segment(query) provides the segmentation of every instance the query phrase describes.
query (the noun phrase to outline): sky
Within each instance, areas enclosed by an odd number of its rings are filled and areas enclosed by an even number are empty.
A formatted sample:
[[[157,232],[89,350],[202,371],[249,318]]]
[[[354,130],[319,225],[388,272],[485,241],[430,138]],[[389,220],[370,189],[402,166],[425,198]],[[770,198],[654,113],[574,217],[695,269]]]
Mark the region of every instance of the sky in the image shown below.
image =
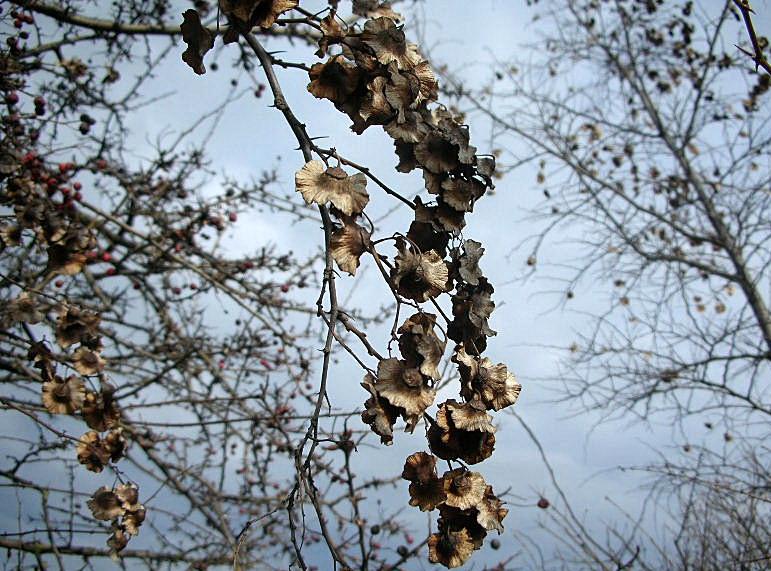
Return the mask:
[[[554,384],[543,379],[558,377],[564,352],[552,347],[569,345],[587,323],[581,312],[604,307],[607,293],[588,285],[576,291],[576,301],[567,309],[559,303],[562,293],[542,280],[521,281],[528,252],[514,247],[533,234],[534,224],[526,220],[527,211],[538,203],[542,194],[535,182],[535,170],[522,169],[498,182],[495,193],[479,201],[463,235],[482,242],[486,250],[480,266],[496,287],[496,309],[490,324],[499,334],[490,340],[487,355],[495,362],[505,362],[524,386],[516,411],[539,438],[561,484],[576,511],[591,525],[622,517],[620,509],[636,515],[647,495],[644,476],[620,467],[640,465],[672,444],[671,427],[600,423],[599,413],[582,412],[570,403],[554,403]],[[515,0],[427,0],[399,8],[407,18],[409,34],[424,37],[434,63],[445,63],[471,83],[488,77],[491,57],[528,56],[523,45],[536,39],[526,3]],[[259,100],[248,94],[227,109],[207,150],[214,169],[221,175],[243,179],[258,177],[262,169],[278,165],[280,190],[293,191],[294,174],[304,163],[292,135],[266,95]],[[514,418],[499,413],[496,454],[476,467],[497,490],[511,489],[513,496],[503,538],[525,535],[535,538],[547,553],[556,541],[541,531],[544,515],[535,504],[541,495],[556,501],[555,493],[536,446]],[[306,91],[307,76],[299,70],[277,70],[290,106],[313,136],[323,136],[347,158],[370,167],[376,175],[408,196],[422,188],[420,176],[396,173],[391,138],[374,127],[358,138],[348,130],[348,120],[325,101],[318,101]],[[225,97],[230,87],[225,69],[233,52],[217,54],[221,69],[197,77],[172,54],[157,71],[158,80],[151,89],[171,94],[135,116],[128,128],[138,150],[164,132],[172,132]],[[261,244],[276,243],[300,253],[317,251],[323,244],[323,232],[309,223],[291,224],[284,218],[254,212],[240,220],[226,240],[231,252],[248,251]],[[375,311],[388,294],[371,261],[365,259],[358,278],[343,277],[338,282],[342,299],[350,293],[351,306]],[[393,447],[364,450],[354,462],[363,471],[394,470],[408,454],[426,447],[418,430],[414,435],[398,433]],[[359,386],[362,375],[355,363],[342,354],[330,373],[330,399],[338,408],[360,407],[367,395]],[[482,154],[490,152],[489,125],[471,122],[472,142]],[[379,223],[382,235],[409,226],[409,213],[400,210]],[[392,203],[370,186],[372,219],[388,211]],[[289,47],[282,58],[313,63],[315,58],[306,46]],[[370,333],[376,347],[386,346],[389,326]],[[477,565],[497,559],[487,546],[472,559]],[[406,502],[406,485],[380,500]],[[206,192],[220,192],[221,187],[216,176],[207,184]],[[417,532],[425,520],[415,509],[411,517]],[[422,23],[419,29],[410,26],[414,15]],[[325,2],[302,2],[307,9]],[[377,497],[366,500],[376,510]]]

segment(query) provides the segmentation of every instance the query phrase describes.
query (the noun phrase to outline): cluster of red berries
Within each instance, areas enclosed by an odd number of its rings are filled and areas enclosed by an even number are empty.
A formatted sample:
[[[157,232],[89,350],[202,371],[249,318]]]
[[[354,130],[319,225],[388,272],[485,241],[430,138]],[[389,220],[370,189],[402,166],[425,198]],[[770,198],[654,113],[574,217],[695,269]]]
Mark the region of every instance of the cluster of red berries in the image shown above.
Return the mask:
[[[14,27],[18,29],[22,29],[25,24],[34,24],[34,19],[32,14],[18,12],[17,10],[13,10],[9,13],[14,19]]]
[[[11,17],[14,18],[13,26],[20,32],[15,36],[8,36],[6,43],[9,48],[11,55],[19,55],[22,51],[19,45],[19,39],[26,40],[29,38],[29,32],[23,29],[26,24],[34,24],[34,19],[32,14],[20,12],[16,10],[12,10],[10,13]]]
[[[57,172],[47,168],[35,151],[30,151],[22,157],[21,163],[27,170],[32,181],[44,186],[48,195],[53,198],[58,192],[61,196],[61,202],[55,205],[58,210],[75,210],[75,202],[82,201],[82,184],[77,181],[71,181],[71,172],[77,168],[73,162],[63,162],[59,163]]]

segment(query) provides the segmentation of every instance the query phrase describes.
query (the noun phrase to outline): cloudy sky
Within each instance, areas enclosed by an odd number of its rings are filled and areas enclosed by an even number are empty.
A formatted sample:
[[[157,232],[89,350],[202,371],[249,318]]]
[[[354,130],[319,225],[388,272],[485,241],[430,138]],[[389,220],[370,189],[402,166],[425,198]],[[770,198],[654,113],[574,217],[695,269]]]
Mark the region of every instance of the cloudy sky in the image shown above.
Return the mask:
[[[624,424],[598,424],[600,417],[565,403],[554,403],[554,384],[544,379],[557,378],[564,352],[549,347],[568,346],[586,323],[580,312],[604,309],[609,293],[590,284],[576,291],[576,301],[567,309],[560,304],[563,293],[554,283],[535,279],[521,281],[529,251],[514,249],[538,228],[526,219],[528,210],[542,199],[534,170],[522,169],[500,181],[494,194],[479,201],[463,235],[482,242],[486,250],[480,266],[496,286],[496,310],[490,324],[499,334],[489,342],[488,356],[495,362],[504,362],[517,374],[524,388],[516,411],[540,439],[557,476],[577,512],[590,523],[622,518],[618,507],[636,515],[646,494],[640,474],[618,468],[643,464],[656,450],[665,451],[672,443],[671,429],[665,426],[651,428]],[[529,57],[524,44],[534,41],[536,28],[523,0],[427,0],[401,7],[412,35],[424,37],[434,62],[447,64],[469,83],[482,81],[489,75],[491,58]],[[241,179],[258,178],[263,168],[279,167],[281,189],[292,193],[294,173],[304,162],[279,112],[269,106],[269,97],[258,99],[247,95],[227,109],[207,149],[214,169],[221,175]],[[526,534],[537,539],[548,553],[554,540],[538,531],[544,514],[534,505],[541,494],[554,501],[556,496],[536,447],[515,419],[500,413],[495,456],[477,467],[497,490],[512,490],[511,512],[505,522],[507,536]],[[377,176],[407,196],[421,191],[422,179],[415,173],[406,176],[393,170],[396,161],[390,137],[374,127],[358,138],[348,130],[348,121],[327,102],[317,100],[306,91],[307,76],[300,70],[277,70],[289,103],[312,136],[323,136],[347,158],[370,167]],[[173,54],[162,64],[151,89],[170,95],[138,114],[128,126],[137,150],[162,134],[176,131],[226,97],[230,87],[226,70],[233,53],[226,50],[217,56],[221,70],[197,77]],[[299,252],[315,252],[323,243],[323,233],[311,223],[293,224],[279,216],[254,213],[241,219],[227,241],[234,252],[251,251],[260,244],[277,243]],[[389,296],[372,263],[364,260],[360,278],[340,278],[341,299],[350,294],[350,305],[374,312]],[[357,461],[362,472],[390,470],[403,463],[405,455],[425,447],[423,436],[400,434],[391,448],[363,449]],[[338,408],[359,407],[367,395],[359,388],[362,372],[343,354],[331,372],[331,400]],[[373,204],[367,209],[373,219],[389,213],[380,223],[381,236],[408,227],[410,216],[406,210],[391,212],[392,201],[370,189]],[[488,124],[470,122],[472,141],[482,154],[492,151]],[[284,59],[314,63],[313,51],[303,46],[285,47]],[[377,346],[386,346],[390,325],[370,334]],[[495,561],[493,553],[486,546],[476,561]],[[406,503],[406,485],[388,498]],[[556,247],[549,252],[557,263],[567,252]],[[208,193],[222,191],[216,177],[207,186]],[[326,2],[305,0],[302,5],[310,10]],[[416,527],[424,522],[422,514],[412,514]],[[420,21],[419,30],[408,23]],[[374,496],[369,507],[376,509]]]

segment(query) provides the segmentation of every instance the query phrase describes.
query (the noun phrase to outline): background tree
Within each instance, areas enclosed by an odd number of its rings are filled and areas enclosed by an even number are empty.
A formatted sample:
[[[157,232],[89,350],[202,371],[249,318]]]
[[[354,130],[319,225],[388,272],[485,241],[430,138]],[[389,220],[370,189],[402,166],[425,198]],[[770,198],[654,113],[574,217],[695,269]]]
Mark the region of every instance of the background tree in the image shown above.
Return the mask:
[[[527,53],[541,54],[530,60],[500,56],[488,84],[477,88],[448,73],[447,89],[475,122],[487,118],[504,163],[513,173],[534,172],[545,199],[529,220],[539,222],[539,231],[517,251],[526,257],[527,279],[546,275],[560,285],[561,304],[592,317],[575,343],[568,347],[560,399],[581,411],[599,410],[607,420],[635,420],[671,431],[674,447],[658,451],[660,461],[639,467],[653,475],[655,523],[638,514],[607,529],[603,538],[572,510],[565,496],[552,512],[555,535],[564,541],[563,561],[571,568],[765,568],[769,559],[769,448],[771,317],[769,313],[769,109],[766,96],[770,82],[757,49],[768,40],[745,30],[743,2],[596,1],[568,0],[535,6],[544,38]]]

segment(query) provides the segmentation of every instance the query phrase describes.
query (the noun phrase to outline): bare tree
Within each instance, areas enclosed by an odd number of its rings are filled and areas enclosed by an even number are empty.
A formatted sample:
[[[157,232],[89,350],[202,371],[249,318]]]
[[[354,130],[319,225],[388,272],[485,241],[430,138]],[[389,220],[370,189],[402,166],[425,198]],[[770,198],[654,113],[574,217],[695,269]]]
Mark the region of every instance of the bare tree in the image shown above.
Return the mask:
[[[15,0],[0,13],[7,48],[0,55],[4,104],[0,158],[2,342],[0,404],[9,427],[2,436],[6,452],[0,473],[14,517],[6,510],[0,542],[18,568],[72,567],[111,557],[123,565],[132,559],[147,567],[315,568],[315,561],[338,569],[396,569],[428,548],[428,559],[452,568],[463,564],[493,531],[501,533],[507,510],[480,473],[467,467],[491,457],[496,442],[492,414],[515,403],[521,387],[506,367],[482,356],[488,343],[493,288],[478,267],[483,245],[461,235],[466,216],[491,186],[496,162],[471,146],[467,127],[437,101],[438,85],[429,64],[406,38],[397,13],[386,3],[356,1],[345,19],[337,13],[338,2],[318,3],[314,12],[294,0],[221,0],[217,2],[123,2],[100,7],[78,0],[55,3]],[[278,171],[271,166],[248,181],[217,177],[206,150],[230,104],[269,99],[298,146],[295,193],[281,193]],[[224,57],[232,57],[231,92],[226,101],[139,152],[125,127],[157,99],[149,95],[169,57],[192,75],[215,69]],[[309,96],[328,100],[353,123],[354,133],[379,125],[394,142],[399,171],[421,170],[431,197],[402,194],[333,147],[321,147],[290,101]],[[318,254],[304,258],[268,243],[243,257],[230,255],[225,234],[259,207],[282,219],[320,226]],[[388,445],[401,418],[409,432],[423,426],[427,451],[409,455],[402,471],[357,478],[355,451],[375,434]],[[365,511],[365,493],[409,480],[408,504],[440,514],[432,534],[417,543],[405,526],[401,506]],[[329,398],[330,366],[336,347],[363,369],[362,409],[336,408]],[[352,275],[366,262],[382,277],[382,309],[355,310],[338,295],[338,270]],[[370,201],[391,201],[409,215],[410,226],[382,232],[365,210]],[[276,49],[291,43],[303,46],[324,60],[314,64],[281,59]],[[279,70],[309,77],[308,93],[285,94]],[[374,347],[367,331],[386,316],[392,329],[387,347]],[[439,388],[460,380],[460,399],[444,401],[430,414]],[[451,340],[456,374],[443,353]],[[325,557],[312,550],[315,543],[325,546]],[[213,193],[205,187],[214,179],[220,188]],[[200,83],[222,80],[210,73]],[[440,477],[438,458],[448,463]]]
[[[525,61],[499,56],[488,85],[471,87],[449,73],[447,91],[477,121],[484,116],[492,126],[504,167],[515,173],[532,172],[545,198],[533,215],[540,229],[521,249],[529,278],[548,277],[561,285],[561,307],[579,303],[578,295],[592,298],[580,307],[594,319],[568,351],[561,377],[562,400],[584,411],[599,411],[607,418],[667,424],[679,449],[663,451],[659,462],[642,467],[656,477],[653,498],[662,517],[655,537],[633,517],[627,530],[614,527],[599,541],[565,505],[556,508],[558,530],[581,566],[612,568],[766,568],[769,555],[769,455],[771,320],[768,304],[771,255],[768,86],[762,49],[767,42],[754,31],[747,2],[704,2],[568,0],[537,5],[543,39],[526,53],[541,55]],[[561,257],[558,246],[570,252]]]

